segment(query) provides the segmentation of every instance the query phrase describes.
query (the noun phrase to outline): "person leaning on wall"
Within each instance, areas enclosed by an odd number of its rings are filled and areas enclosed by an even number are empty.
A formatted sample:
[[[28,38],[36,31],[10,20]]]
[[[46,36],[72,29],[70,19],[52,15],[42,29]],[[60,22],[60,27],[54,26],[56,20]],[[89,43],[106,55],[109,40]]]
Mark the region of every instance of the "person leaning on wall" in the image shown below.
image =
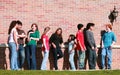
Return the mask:
[[[8,43],[10,50],[11,55],[10,60],[10,66],[11,70],[19,70],[18,66],[17,57],[18,57],[17,54],[19,45],[18,44],[18,40],[19,36],[18,38],[18,32],[17,31],[18,25],[16,21],[12,21],[9,27],[8,33],[9,35]]]
[[[22,69],[25,59],[25,51],[24,47],[26,35],[24,31],[23,29],[22,31],[22,22],[18,20],[16,21],[18,25],[18,29],[17,30],[19,38],[18,39],[19,48],[18,49],[18,65],[19,69]]]
[[[101,63],[102,69],[109,69],[113,68],[111,67],[112,61],[112,48],[116,41],[116,37],[113,31],[112,30],[112,25],[111,24],[107,24],[105,25],[106,27],[105,33],[102,35],[102,50],[101,54],[102,62]],[[105,68],[105,58],[107,55],[107,67]]]
[[[42,33],[41,39],[43,46],[42,45],[42,50],[44,53],[43,60],[42,61],[41,68],[39,69],[43,70],[47,70],[47,59],[48,61],[50,47],[49,42],[49,37],[48,36],[50,31],[50,27],[46,27],[44,30],[43,35]]]
[[[85,34],[86,38],[86,48],[88,51],[87,50],[88,54],[88,59],[89,69],[95,69],[96,67],[96,51],[98,50],[95,42],[93,31],[95,24],[93,23],[88,23],[86,29],[87,29],[85,33],[86,35]]]
[[[51,49],[53,53],[54,62],[54,66],[55,70],[58,70],[58,67],[57,60],[63,57],[63,54],[61,48],[61,44],[63,43],[62,30],[61,28],[58,28],[55,33],[52,34],[50,38],[51,48]]]
[[[28,31],[27,37],[26,50],[26,54],[27,58],[26,56],[28,64],[28,68],[31,70],[36,70],[36,51],[37,45],[37,41],[39,41],[40,35],[40,33],[38,29],[38,25],[35,23],[34,22],[31,26],[31,30]]]

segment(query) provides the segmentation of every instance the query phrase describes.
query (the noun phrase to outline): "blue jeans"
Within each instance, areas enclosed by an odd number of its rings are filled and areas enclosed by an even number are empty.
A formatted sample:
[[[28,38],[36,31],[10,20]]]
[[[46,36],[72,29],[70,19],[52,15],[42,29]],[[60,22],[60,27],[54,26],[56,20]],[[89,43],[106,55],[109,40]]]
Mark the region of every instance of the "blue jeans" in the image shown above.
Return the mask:
[[[58,70],[58,65],[57,60],[63,57],[63,53],[62,52],[61,47],[55,47],[57,48],[52,48],[54,61],[54,66],[55,70]]]
[[[76,70],[74,62],[74,57],[75,51],[74,50],[70,53],[69,54],[69,60],[71,67],[72,70]]]
[[[85,51],[83,51],[79,50],[79,58],[78,56],[79,64],[79,69],[84,69],[85,67]]]
[[[26,55],[28,64],[28,68],[31,70],[36,70],[36,47],[38,46],[34,45],[27,45],[26,48]]]
[[[11,52],[11,59],[10,64],[11,70],[18,70],[18,68],[17,55],[16,44],[14,42],[10,42],[9,45]]]
[[[107,47],[102,49],[102,55],[101,53],[102,57],[102,65],[101,63],[102,69],[104,69],[105,65],[105,58],[107,55],[107,69],[111,69],[112,59],[112,51],[111,47]]]
[[[49,53],[48,49],[47,51],[44,51],[44,55],[41,66],[41,70],[47,70],[47,62],[49,54]]]
[[[22,68],[23,64],[24,64],[25,56],[25,50],[23,46],[25,45],[21,44],[19,45],[18,54],[18,67],[21,68]]]

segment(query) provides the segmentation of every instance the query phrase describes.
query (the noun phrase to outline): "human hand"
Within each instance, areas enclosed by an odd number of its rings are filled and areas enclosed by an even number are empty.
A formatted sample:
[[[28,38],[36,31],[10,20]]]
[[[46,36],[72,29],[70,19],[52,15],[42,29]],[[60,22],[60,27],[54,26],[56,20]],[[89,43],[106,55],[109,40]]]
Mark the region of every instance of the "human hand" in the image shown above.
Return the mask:
[[[56,46],[53,42],[52,45],[55,49],[56,47]]]
[[[70,50],[69,53],[71,54],[73,50]]]
[[[93,50],[96,48],[92,47],[92,51]]]
[[[101,45],[101,48],[104,48],[104,45]]]
[[[46,48],[45,50],[45,54],[47,52]]]
[[[19,47],[18,43],[16,46],[16,50],[18,51]]]

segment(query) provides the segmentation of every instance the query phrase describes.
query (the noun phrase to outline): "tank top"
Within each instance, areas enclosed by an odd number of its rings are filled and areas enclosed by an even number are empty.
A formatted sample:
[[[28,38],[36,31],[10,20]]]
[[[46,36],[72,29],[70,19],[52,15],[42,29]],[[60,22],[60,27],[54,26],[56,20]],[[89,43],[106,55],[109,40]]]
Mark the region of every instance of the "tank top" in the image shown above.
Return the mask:
[[[11,42],[15,42],[14,39],[14,35],[13,35],[15,30],[17,36],[18,34],[18,33],[16,29],[17,28],[13,28],[11,31],[10,35],[9,36],[9,44]]]

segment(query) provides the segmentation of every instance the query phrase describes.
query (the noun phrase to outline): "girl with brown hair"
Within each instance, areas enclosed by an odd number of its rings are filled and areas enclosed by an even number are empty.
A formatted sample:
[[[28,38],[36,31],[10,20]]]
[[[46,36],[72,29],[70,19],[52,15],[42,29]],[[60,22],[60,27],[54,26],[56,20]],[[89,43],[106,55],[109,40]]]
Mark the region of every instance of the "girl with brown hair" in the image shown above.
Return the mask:
[[[50,38],[51,47],[53,54],[54,60],[54,64],[55,70],[58,70],[57,61],[59,59],[63,57],[63,54],[61,50],[61,46],[60,46],[63,42],[62,33],[62,29],[60,28],[58,28],[55,33],[52,34]]]

